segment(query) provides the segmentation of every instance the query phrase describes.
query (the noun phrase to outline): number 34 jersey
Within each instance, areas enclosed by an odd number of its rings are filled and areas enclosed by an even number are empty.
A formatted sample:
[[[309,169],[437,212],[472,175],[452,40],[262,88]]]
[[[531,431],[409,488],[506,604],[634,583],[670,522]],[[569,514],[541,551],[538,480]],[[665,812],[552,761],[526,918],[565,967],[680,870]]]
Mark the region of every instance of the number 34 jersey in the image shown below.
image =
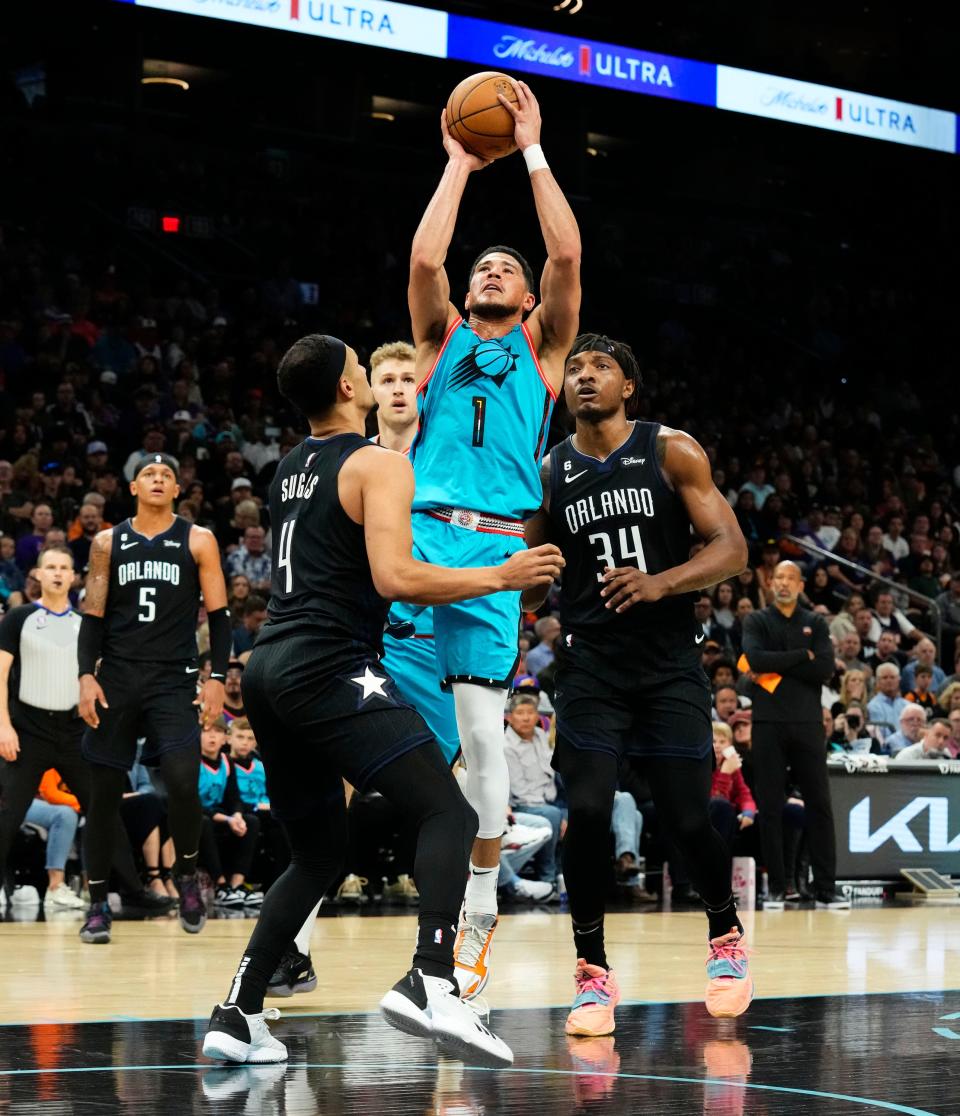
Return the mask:
[[[576,662],[579,652],[596,655],[629,671],[639,666],[661,674],[688,670],[698,665],[703,634],[693,612],[693,593],[667,597],[656,602],[635,604],[621,614],[606,608],[601,593],[604,568],[632,566],[652,575],[687,562],[693,540],[690,521],[681,499],[666,480],[657,461],[656,446],[660,424],[637,421],[626,442],[602,461],[579,453],[569,438],[552,449],[550,460],[550,517],[553,539],[562,549],[566,562],[562,577],[560,603],[563,642]]]
[[[196,629],[200,597],[199,579],[196,564],[189,547],[191,522],[176,515],[172,524],[166,531],[149,539],[134,530],[129,519],[113,528],[109,586],[104,619],[103,659],[119,659],[155,663],[194,662],[197,657]]]
[[[541,503],[539,472],[555,397],[539,363],[530,334],[520,323],[502,337],[482,340],[462,318],[457,318],[449,329],[435,363],[419,389],[422,399],[420,426],[410,452],[417,482],[413,511],[425,511],[444,506],[466,509],[516,520],[528,517]]]

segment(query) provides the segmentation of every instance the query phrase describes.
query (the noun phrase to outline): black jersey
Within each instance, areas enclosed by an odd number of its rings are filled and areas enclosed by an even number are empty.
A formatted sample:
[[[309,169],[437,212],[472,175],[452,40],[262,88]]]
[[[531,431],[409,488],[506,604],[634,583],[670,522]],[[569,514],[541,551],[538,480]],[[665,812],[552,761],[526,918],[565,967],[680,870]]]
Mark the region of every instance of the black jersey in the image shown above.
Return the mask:
[[[369,648],[379,655],[389,603],[381,598],[375,588],[367,556],[364,529],[349,518],[341,504],[338,491],[338,475],[345,461],[357,450],[372,445],[364,436],[348,433],[322,439],[308,438],[282,458],[270,487],[269,499],[274,552],[269,618],[260,631],[257,644],[269,642],[291,632],[312,629],[323,637]]]
[[[655,454],[660,424],[637,422],[627,440],[603,461],[579,453],[569,438],[552,449],[550,460],[550,516],[553,537],[567,560],[562,574],[560,608],[565,645],[575,651],[580,644],[629,669],[639,662],[651,670],[687,669],[699,662],[703,633],[693,614],[693,594],[666,597],[657,602],[635,604],[622,614],[606,608],[600,595],[604,567],[634,566],[652,575],[687,562],[692,541],[690,521],[682,502],[664,477]]]
[[[103,654],[105,659],[121,659],[154,663],[191,662],[197,658],[197,619],[201,593],[197,566],[189,546],[191,522],[177,515],[169,529],[151,539],[134,531],[130,519],[112,528],[109,592],[105,608]]]

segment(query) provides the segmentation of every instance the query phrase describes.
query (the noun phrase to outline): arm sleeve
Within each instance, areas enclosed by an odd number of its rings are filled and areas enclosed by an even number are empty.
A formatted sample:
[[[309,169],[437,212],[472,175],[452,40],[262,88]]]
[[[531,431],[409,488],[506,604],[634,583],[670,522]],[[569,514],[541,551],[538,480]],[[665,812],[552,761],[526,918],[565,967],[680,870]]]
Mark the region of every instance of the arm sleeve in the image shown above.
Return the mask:
[[[102,655],[103,631],[103,619],[85,612],[82,619],[78,640],[78,675],[95,674],[96,665]]]
[[[208,626],[210,641],[211,667],[211,678],[220,681],[224,681],[230,657],[232,642],[232,636],[229,611],[225,606],[208,614]]]
[[[767,651],[763,649],[763,633],[759,616],[755,619],[753,613],[746,617],[743,639],[743,651],[747,658],[751,670],[757,673],[767,673],[792,674],[794,668],[804,661],[809,661],[806,650],[802,648],[785,651]]]
[[[218,811],[230,815],[244,812],[244,806],[239,793],[234,765],[230,763],[229,771],[223,800]]]
[[[23,605],[11,609],[0,622],[0,650],[8,652],[16,659],[18,657],[20,637],[23,626],[28,615],[34,611],[34,605]]]

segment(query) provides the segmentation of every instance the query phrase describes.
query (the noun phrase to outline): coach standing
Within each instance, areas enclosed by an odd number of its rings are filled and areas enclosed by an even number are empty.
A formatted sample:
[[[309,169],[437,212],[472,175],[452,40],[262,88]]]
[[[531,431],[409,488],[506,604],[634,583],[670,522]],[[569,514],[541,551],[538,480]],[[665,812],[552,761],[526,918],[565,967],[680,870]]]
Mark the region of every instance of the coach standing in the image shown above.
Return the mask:
[[[835,658],[827,624],[821,616],[797,605],[804,583],[799,567],[789,560],[777,564],[772,581],[774,603],[745,617],[743,650],[752,678],[754,792],[759,809],[760,834],[768,876],[767,908],[783,907],[785,892],[782,821],[788,770],[803,799],[817,907],[838,908],[850,906],[836,891],[836,846],[823,736],[821,686],[833,676]]]
[[[70,548],[54,545],[40,551],[36,573],[42,592],[37,602],[12,608],[0,623],[0,757],[7,762],[3,776],[4,806],[0,813],[0,878],[2,882],[9,850],[46,770],[54,767],[86,810],[89,798],[90,773],[79,748],[84,725],[77,711],[79,693],[77,647],[81,617],[70,605],[69,592],[74,580],[74,559]],[[172,903],[141,888],[126,835],[118,822],[113,864],[129,893],[128,904],[153,914],[168,908]],[[50,896],[47,906],[54,909],[76,907],[67,894]]]

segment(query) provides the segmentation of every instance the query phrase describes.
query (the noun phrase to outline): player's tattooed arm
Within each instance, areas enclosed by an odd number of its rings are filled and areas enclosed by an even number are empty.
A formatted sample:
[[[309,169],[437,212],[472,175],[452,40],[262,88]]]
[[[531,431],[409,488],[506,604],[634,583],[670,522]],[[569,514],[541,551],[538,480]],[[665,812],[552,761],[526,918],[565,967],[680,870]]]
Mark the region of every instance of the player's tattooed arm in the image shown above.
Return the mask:
[[[109,586],[112,543],[112,532],[110,528],[97,533],[91,545],[88,572],[85,583],[84,604],[84,613],[103,618],[105,614]]]
[[[651,575],[630,567],[605,570],[603,579],[605,584],[601,592],[607,607],[622,612],[638,602],[649,602],[711,586],[740,572],[747,562],[747,547],[734,513],[713,482],[710,462],[701,446],[690,436],[680,431],[664,429],[657,439],[657,459],[664,477],[683,502],[694,531],[705,544],[692,558],[676,567]]]

